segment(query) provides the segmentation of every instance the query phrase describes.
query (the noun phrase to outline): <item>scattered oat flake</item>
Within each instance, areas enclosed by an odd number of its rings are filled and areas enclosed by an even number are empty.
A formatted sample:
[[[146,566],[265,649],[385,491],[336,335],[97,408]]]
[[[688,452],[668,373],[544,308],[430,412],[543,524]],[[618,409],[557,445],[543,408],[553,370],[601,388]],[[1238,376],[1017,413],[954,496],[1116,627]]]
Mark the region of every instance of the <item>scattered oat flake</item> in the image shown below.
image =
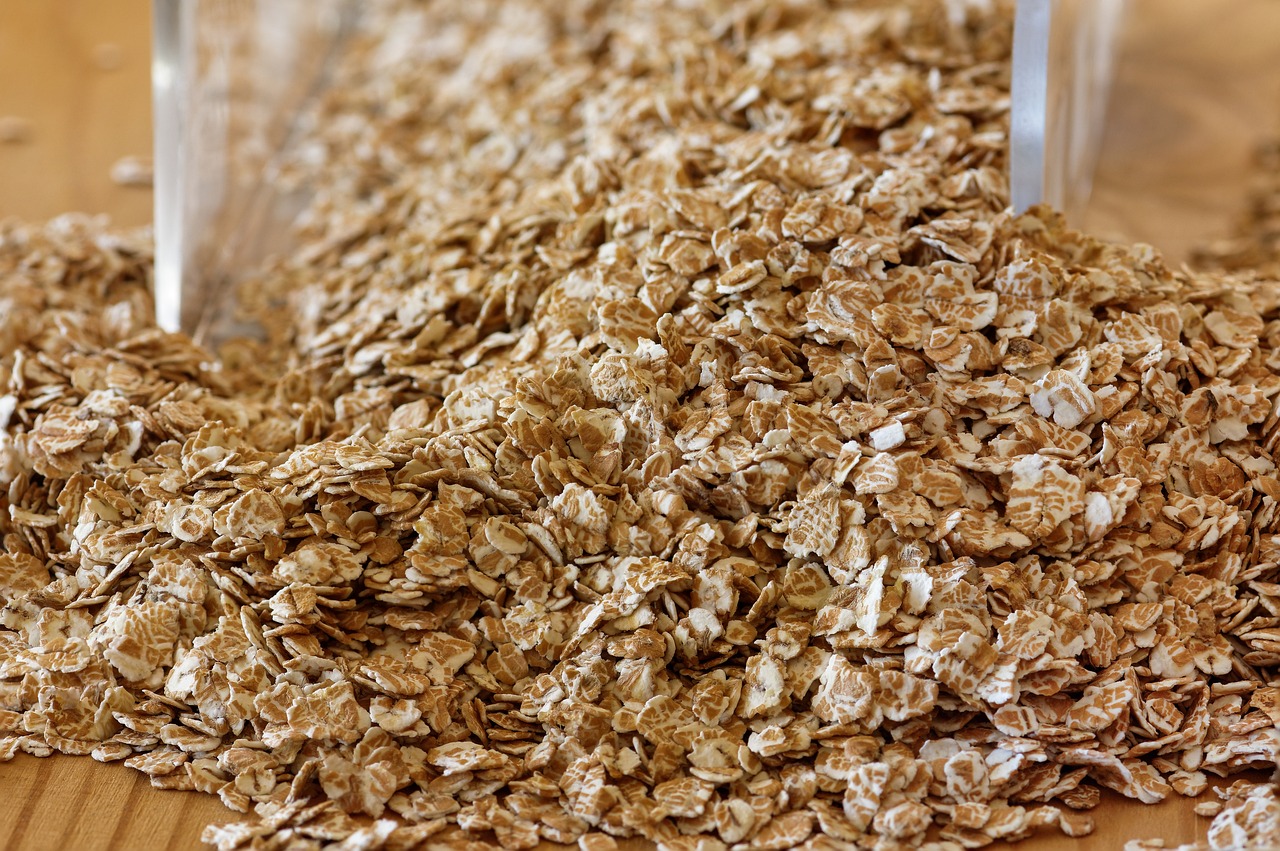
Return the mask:
[[[120,158],[113,163],[110,170],[110,178],[116,185],[131,187],[152,187],[154,180],[154,168],[151,158],[132,155],[128,155]]]
[[[0,116],[0,144],[20,144],[29,141],[32,129],[31,121],[22,117],[10,115]]]

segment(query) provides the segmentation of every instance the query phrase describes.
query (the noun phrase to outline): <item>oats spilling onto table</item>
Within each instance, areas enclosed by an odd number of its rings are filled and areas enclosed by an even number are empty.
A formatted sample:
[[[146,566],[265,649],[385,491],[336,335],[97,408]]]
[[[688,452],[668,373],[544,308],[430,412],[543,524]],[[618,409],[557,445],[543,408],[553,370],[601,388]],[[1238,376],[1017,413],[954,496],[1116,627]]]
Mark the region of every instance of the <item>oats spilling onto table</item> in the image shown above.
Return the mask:
[[[1052,828],[1081,837],[1104,787],[1145,802],[1204,793],[1209,776],[1274,766],[1280,747],[1280,488],[1273,456],[1280,430],[1280,285],[1254,277],[1169,270],[1149,247],[1106,245],[1069,230],[1046,210],[1015,218],[1006,209],[1009,8],[985,2],[824,3],[479,0],[379,7],[383,26],[352,49],[298,169],[322,187],[304,225],[305,248],[262,275],[250,304],[271,317],[270,343],[230,346],[219,360],[150,322],[148,246],[78,218],[0,229],[0,755],[59,751],[126,763],[163,788],[199,789],[259,818],[206,831],[219,848],[412,848],[423,842],[530,849],[544,839],[598,851],[635,836],[671,849],[975,847]],[[1258,786],[1221,808],[1215,837],[1262,835],[1280,818],[1272,791]]]

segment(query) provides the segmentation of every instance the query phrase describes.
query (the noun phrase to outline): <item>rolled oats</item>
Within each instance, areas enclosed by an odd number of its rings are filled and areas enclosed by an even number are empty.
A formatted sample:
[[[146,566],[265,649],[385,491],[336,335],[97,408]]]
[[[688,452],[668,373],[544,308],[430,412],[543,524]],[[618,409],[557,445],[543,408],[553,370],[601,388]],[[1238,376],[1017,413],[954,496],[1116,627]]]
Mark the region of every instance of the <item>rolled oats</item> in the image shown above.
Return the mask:
[[[1280,288],[1267,277],[1169,270],[1148,247],[1097,243],[1045,209],[1012,216],[1004,179],[1011,4],[917,0],[833,9],[818,3],[653,4],[498,0],[444,7],[380,0],[340,70],[311,149],[285,175],[319,187],[300,234],[305,248],[255,275],[242,300],[267,326],[268,342],[233,341],[216,357],[151,325],[147,241],[74,217],[0,231],[0,759],[55,750],[126,763],[162,787],[204,790],[260,822],[206,830],[217,847],[533,847],[543,839],[604,851],[633,836],[670,848],[909,847],[977,847],[1051,827],[1085,837],[1103,786],[1145,802],[1195,795],[1217,849],[1277,831],[1274,789],[1249,783],[1205,802],[1208,778],[1277,764],[1280,648],[1276,464]]]

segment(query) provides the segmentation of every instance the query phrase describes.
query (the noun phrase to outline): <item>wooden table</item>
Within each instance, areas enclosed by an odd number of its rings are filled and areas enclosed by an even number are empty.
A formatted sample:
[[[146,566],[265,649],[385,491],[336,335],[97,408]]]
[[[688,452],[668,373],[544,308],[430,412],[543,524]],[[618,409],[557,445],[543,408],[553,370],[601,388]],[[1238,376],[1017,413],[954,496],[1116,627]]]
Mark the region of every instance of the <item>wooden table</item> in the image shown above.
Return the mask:
[[[43,760],[21,755],[9,764],[0,764],[0,847],[12,851],[147,851],[200,849],[199,835],[205,824],[245,818],[224,808],[216,797],[190,792],[161,791],[152,788],[144,775],[119,765],[103,765],[86,758],[57,755]],[[1151,807],[1109,793],[1093,814],[1097,828],[1093,835],[1077,841],[1049,832],[1016,845],[1022,851],[1087,851],[1091,849],[1120,849],[1129,838],[1164,838],[1170,846],[1203,838],[1210,820],[1195,816],[1187,799],[1176,798]]]
[[[1174,260],[1184,260],[1191,249],[1209,239],[1227,235],[1242,206],[1249,181],[1253,152],[1260,139],[1280,134],[1280,3],[1275,0],[1129,0],[1132,8],[1122,43],[1092,199],[1076,223],[1094,234],[1155,244]]]
[[[149,0],[0,0],[0,119],[18,119],[27,129],[25,142],[0,143],[0,217],[12,215],[40,221],[66,211],[109,213],[118,225],[150,224],[153,200],[149,189],[116,185],[110,178],[111,165],[124,156],[151,155]]]
[[[1138,10],[1130,55],[1138,59],[1121,63],[1095,199],[1083,217],[1091,228],[1154,241],[1177,256],[1205,236],[1224,231],[1242,198],[1249,150],[1270,119],[1280,115],[1280,97],[1261,104],[1235,84],[1241,67],[1258,78],[1258,91],[1280,92],[1280,62],[1266,62],[1280,29],[1280,2],[1269,0],[1134,0]],[[29,122],[30,138],[23,144],[0,144],[0,214],[42,219],[69,209],[109,213],[121,225],[150,221],[150,191],[113,185],[109,177],[110,165],[124,155],[146,155],[150,149],[147,27],[149,0],[3,0],[0,4],[0,116],[16,116]],[[205,823],[240,818],[208,795],[153,790],[143,775],[120,766],[61,756],[43,760],[23,756],[0,766],[0,847],[11,851],[195,849]],[[1018,846],[1033,851],[1120,848],[1129,837],[1161,837],[1172,843],[1202,839],[1208,820],[1196,817],[1184,798],[1149,807],[1109,795],[1094,813],[1099,830],[1085,841],[1045,835]],[[1198,42],[1175,35],[1180,14],[1195,14],[1200,3],[1218,8],[1215,26],[1191,30],[1207,34]],[[1231,74],[1215,71],[1202,60],[1215,45],[1228,44],[1239,69]],[[1195,117],[1208,117],[1209,133],[1191,136],[1180,132]]]

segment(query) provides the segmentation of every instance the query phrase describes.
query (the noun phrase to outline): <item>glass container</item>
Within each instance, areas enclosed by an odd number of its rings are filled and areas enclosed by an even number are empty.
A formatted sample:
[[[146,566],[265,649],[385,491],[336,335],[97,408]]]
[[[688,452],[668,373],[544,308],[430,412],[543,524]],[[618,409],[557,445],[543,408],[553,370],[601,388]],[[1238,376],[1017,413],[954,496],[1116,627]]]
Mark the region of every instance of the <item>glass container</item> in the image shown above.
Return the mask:
[[[1013,56],[1010,143],[1011,196],[1014,208],[1019,210],[1044,202],[1074,217],[1088,201],[1101,142],[1114,65],[1117,36],[1126,6],[1125,0],[1017,0]]]
[[[1045,202],[1065,212],[1070,223],[1107,238],[1152,242],[1178,260],[1196,246],[1224,233],[1246,203],[1252,153],[1280,124],[1280,0],[1017,0],[1012,79],[1010,182],[1014,209]],[[156,184],[156,298],[159,323],[212,344],[247,330],[235,313],[235,285],[271,255],[286,253],[294,243],[293,224],[310,199],[305,182],[291,181],[283,164],[306,159],[309,106],[330,89],[332,70],[374,5],[368,0],[155,0],[154,92]]]
[[[357,0],[154,0],[153,82],[155,138],[156,315],[162,328],[187,331],[202,341],[218,340],[241,330],[233,308],[236,280],[268,256],[289,249],[292,221],[307,202],[306,188],[284,181],[279,165],[304,138],[308,102],[325,92],[327,75],[360,14]]]

